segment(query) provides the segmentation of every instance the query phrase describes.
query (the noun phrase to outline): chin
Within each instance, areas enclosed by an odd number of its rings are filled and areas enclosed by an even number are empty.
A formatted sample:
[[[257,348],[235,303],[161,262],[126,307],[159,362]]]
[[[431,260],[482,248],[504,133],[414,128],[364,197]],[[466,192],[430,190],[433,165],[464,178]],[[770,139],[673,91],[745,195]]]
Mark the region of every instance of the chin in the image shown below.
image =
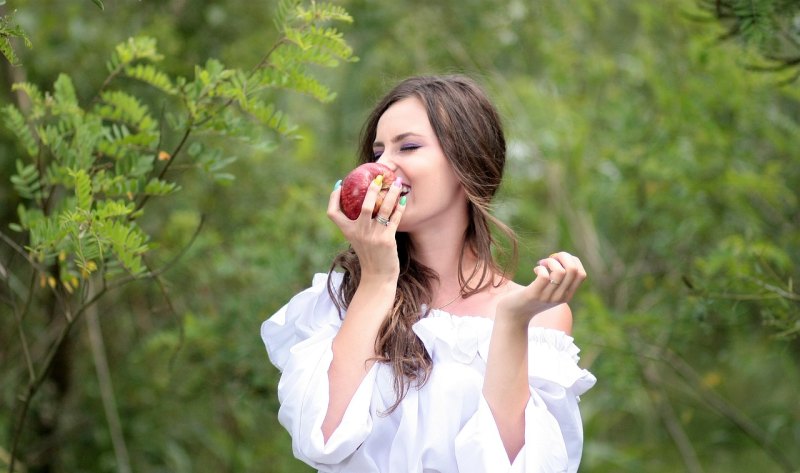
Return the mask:
[[[406,213],[403,216],[403,218],[398,225],[397,232],[408,233],[413,232],[416,228],[416,224],[413,218]]]

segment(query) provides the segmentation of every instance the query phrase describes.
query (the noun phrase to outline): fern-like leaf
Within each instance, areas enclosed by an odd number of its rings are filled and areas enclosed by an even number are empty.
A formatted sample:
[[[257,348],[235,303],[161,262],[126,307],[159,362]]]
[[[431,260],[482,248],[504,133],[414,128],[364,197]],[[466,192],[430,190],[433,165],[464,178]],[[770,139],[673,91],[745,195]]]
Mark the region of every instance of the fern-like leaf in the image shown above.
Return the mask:
[[[324,2],[312,2],[308,8],[305,8],[300,5],[296,6],[296,12],[297,18],[308,24],[316,24],[320,22],[337,21],[352,23],[354,18],[342,7]]]
[[[328,52],[332,58],[343,60],[351,61],[355,60],[352,49],[345,40],[342,33],[334,28],[328,27],[324,28],[313,26],[308,29],[306,36],[306,41],[317,50]]]
[[[8,105],[3,108],[4,121],[7,127],[12,131],[23,146],[30,157],[36,157],[39,152],[39,146],[25,118],[19,110],[14,105]]]
[[[8,37],[4,35],[0,35],[0,52],[8,61],[12,66],[16,66],[20,64],[19,58],[15,52]]]
[[[286,81],[289,89],[312,96],[321,102],[326,103],[331,101],[337,96],[330,89],[304,70],[299,67],[283,71],[286,77]]]
[[[163,59],[162,55],[158,53],[155,39],[143,36],[129,38],[126,42],[118,44],[107,65],[109,72],[113,74],[123,70],[128,65],[140,60],[144,60],[150,62],[157,62]]]
[[[33,212],[29,211],[26,216],[24,225],[29,228],[30,234],[30,239],[29,250],[36,254],[41,261],[49,254],[54,253],[56,246],[67,236],[67,232],[58,222],[59,215],[54,215],[46,216],[40,212]]]
[[[104,128],[104,139],[98,143],[97,149],[103,154],[117,160],[125,158],[131,155],[136,155],[151,152],[151,148],[155,146],[158,139],[157,131],[152,131],[137,133],[131,133],[126,125],[115,123]]]
[[[139,178],[145,176],[151,172],[153,168],[153,161],[151,156],[142,154],[131,154],[116,162],[114,170],[116,175],[128,178]]]
[[[103,92],[101,95],[102,104],[95,108],[96,113],[104,119],[124,123],[135,129],[145,131],[152,131],[157,128],[157,124],[150,114],[147,106],[133,96],[124,92],[119,91]]]
[[[12,175],[10,179],[15,189],[20,196],[27,199],[40,199],[42,183],[39,174],[38,170],[34,164],[24,165],[19,158],[16,162],[16,174]]]
[[[352,48],[344,41],[342,34],[331,28],[319,28],[313,27],[305,30],[290,28],[286,30],[287,39],[300,49],[291,55],[285,54],[277,54],[273,59],[273,63],[285,63],[291,61],[295,63],[317,64],[327,67],[336,67],[342,61],[354,61]]]
[[[107,220],[98,223],[96,226],[98,236],[104,243],[108,244],[116,257],[129,272],[134,275],[141,274],[144,270],[142,256],[148,249],[146,237],[140,228],[134,223],[125,223],[114,220]]]
[[[261,123],[267,126],[282,135],[286,136],[292,133],[296,130],[296,126],[289,123],[284,113],[275,107],[273,103],[265,104],[258,102],[254,102],[249,104],[247,108],[242,109]]]
[[[11,43],[11,38],[16,37],[21,38],[27,47],[31,48],[31,41],[23,30],[17,25],[13,19],[13,12],[12,14],[0,16],[0,52],[9,62],[13,66],[19,65],[20,61]]]
[[[289,25],[296,16],[297,8],[299,4],[299,0],[280,0],[275,10],[274,17],[274,23],[277,29],[282,32],[287,25]]]
[[[131,203],[117,200],[103,200],[97,202],[96,208],[94,214],[95,219],[102,220],[107,220],[116,217],[121,217],[129,215],[134,210],[135,205]]]
[[[147,184],[144,189],[144,193],[148,195],[157,196],[165,196],[170,194],[179,190],[181,188],[175,183],[153,178]]]
[[[77,114],[81,113],[76,93],[72,80],[68,75],[61,73],[58,77],[54,84],[53,96],[54,102],[52,109],[55,114],[62,114],[66,115]]]
[[[170,95],[176,94],[177,90],[168,75],[151,64],[137,64],[132,66],[128,66],[124,68],[125,75],[129,77],[146,83]]]
[[[91,210],[93,198],[92,191],[92,183],[91,179],[85,170],[81,169],[76,171],[70,172],[71,176],[74,180],[74,184],[77,208],[81,210],[87,211]]]
[[[11,90],[15,92],[22,92],[26,94],[30,100],[31,106],[28,115],[31,122],[42,118],[45,113],[45,103],[44,96],[40,90],[35,84],[27,82],[19,82],[12,84]]]

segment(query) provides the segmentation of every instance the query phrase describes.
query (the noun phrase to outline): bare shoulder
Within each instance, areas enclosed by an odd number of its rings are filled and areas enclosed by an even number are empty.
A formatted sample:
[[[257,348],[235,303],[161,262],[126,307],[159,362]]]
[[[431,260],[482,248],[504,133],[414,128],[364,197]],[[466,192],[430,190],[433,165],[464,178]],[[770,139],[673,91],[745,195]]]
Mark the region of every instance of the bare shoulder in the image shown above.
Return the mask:
[[[530,323],[530,326],[550,328],[562,331],[571,336],[572,331],[573,319],[571,310],[568,304],[563,303],[542,312],[533,317]]]

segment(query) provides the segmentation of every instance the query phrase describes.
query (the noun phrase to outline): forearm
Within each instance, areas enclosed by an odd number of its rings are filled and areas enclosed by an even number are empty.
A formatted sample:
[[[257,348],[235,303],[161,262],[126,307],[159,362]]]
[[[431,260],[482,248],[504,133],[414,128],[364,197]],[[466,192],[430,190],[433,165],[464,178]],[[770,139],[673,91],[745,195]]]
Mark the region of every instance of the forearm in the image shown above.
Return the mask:
[[[374,362],[372,359],[376,356],[375,341],[381,325],[392,307],[396,289],[396,282],[388,281],[378,282],[362,281],[349,305],[341,327],[332,344],[333,358],[328,371],[329,387],[329,405],[322,427],[323,437],[326,442],[339,425],[354,394]]]
[[[530,396],[528,381],[528,354],[527,321],[498,316],[495,322],[490,342],[489,352],[483,388],[483,394],[491,410],[501,438],[509,458],[512,462],[524,445],[525,421],[525,409]]]

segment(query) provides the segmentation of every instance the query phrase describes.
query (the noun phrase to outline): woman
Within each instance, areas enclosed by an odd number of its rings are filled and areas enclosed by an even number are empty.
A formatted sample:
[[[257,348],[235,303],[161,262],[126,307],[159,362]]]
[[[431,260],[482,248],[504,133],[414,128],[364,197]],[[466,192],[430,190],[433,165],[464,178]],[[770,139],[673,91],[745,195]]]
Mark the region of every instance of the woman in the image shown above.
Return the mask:
[[[312,284],[262,325],[261,333],[272,362],[281,370],[279,419],[292,435],[294,455],[323,472],[536,472],[577,471],[582,448],[582,429],[577,397],[595,384],[594,376],[577,366],[577,351],[571,337],[572,316],[567,303],[586,276],[579,259],[563,251],[538,261],[531,284],[519,285],[494,261],[491,223],[513,238],[513,233],[489,214],[490,203],[500,184],[505,160],[505,142],[498,114],[479,86],[464,76],[412,77],[395,86],[374,109],[361,133],[360,162],[382,162],[399,176],[372,219],[380,182],[371,183],[359,218],[350,221],[340,210],[340,182],[330,196],[327,214],[349,240],[350,248],[336,257],[329,275],[317,275]]]

